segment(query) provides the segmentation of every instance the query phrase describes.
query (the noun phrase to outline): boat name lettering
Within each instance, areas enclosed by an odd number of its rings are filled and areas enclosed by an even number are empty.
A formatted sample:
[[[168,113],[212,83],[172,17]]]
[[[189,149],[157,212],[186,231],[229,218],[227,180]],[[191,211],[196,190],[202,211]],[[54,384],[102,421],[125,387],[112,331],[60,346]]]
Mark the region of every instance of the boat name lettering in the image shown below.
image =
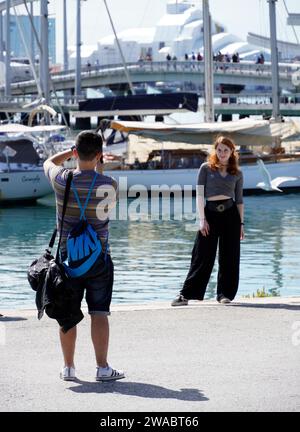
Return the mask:
[[[24,175],[22,178],[22,182],[29,182],[27,181],[33,182],[35,183],[40,182],[40,178],[37,174],[35,177],[28,177]]]

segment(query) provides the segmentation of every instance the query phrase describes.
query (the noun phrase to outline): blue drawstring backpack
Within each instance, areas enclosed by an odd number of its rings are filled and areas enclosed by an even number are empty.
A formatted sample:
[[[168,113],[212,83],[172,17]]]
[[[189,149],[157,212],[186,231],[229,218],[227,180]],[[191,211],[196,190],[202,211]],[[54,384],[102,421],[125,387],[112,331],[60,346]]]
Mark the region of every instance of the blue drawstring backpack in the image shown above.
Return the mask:
[[[73,182],[72,182],[71,186],[81,212],[79,222],[68,234],[66,246],[67,250],[67,258],[63,263],[67,275],[71,278],[75,278],[88,276],[88,273],[97,262],[101,265],[103,265],[103,256],[102,245],[97,233],[91,224],[88,223],[85,214],[86,208],[96,181],[97,174],[96,172],[89,190],[84,206],[82,208],[78,193]],[[104,263],[106,263],[108,243],[108,236],[107,238],[104,259]]]

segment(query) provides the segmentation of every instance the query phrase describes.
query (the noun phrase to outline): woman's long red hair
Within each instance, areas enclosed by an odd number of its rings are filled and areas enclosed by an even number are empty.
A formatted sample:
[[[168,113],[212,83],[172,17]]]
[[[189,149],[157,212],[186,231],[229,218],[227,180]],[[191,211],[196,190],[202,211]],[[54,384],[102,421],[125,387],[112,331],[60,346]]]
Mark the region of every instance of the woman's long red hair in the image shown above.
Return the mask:
[[[218,145],[221,144],[226,145],[232,152],[232,153],[229,159],[227,168],[227,172],[232,175],[236,175],[240,172],[239,167],[238,161],[239,157],[237,153],[235,144],[233,140],[225,136],[218,136],[215,141],[213,150],[208,159],[208,163],[210,168],[215,171],[219,169],[221,165],[217,156],[216,151]]]

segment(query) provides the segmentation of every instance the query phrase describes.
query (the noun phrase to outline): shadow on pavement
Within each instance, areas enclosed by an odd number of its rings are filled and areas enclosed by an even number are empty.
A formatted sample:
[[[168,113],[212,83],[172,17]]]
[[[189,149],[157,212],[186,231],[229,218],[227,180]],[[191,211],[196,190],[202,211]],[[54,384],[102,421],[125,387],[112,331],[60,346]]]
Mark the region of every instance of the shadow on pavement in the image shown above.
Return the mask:
[[[238,307],[253,308],[272,309],[281,309],[292,310],[297,311],[295,310],[300,310],[300,305],[298,304],[293,305],[289,304],[272,303],[266,304],[250,304],[234,302],[225,306],[229,307]]]
[[[176,390],[169,389],[159,386],[151,384],[132,382],[85,382],[87,381],[76,380],[75,382],[81,385],[68,388],[75,393],[115,393],[146,398],[153,398],[176,399],[186,401],[205,401],[209,400],[200,390],[191,388]]]
[[[5,316],[1,315],[0,317],[0,321],[2,322],[17,321],[21,321],[26,320],[28,319],[23,317],[19,317]]]

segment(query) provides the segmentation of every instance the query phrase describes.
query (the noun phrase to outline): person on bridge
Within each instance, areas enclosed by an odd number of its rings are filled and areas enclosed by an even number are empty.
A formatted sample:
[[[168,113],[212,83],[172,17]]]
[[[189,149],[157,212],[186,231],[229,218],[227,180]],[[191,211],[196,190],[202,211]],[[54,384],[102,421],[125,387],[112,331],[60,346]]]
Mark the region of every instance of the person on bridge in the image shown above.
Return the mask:
[[[258,72],[262,72],[263,68],[259,65],[263,65],[265,61],[263,53],[261,53],[257,58],[256,63],[258,66],[256,70]]]
[[[232,62],[234,63],[238,63],[240,62],[239,53],[237,52],[233,54],[232,57]]]
[[[175,54],[172,59],[174,70],[177,70],[177,58]]]
[[[167,65],[167,69],[168,71],[170,67],[170,63],[172,59],[172,58],[169,52],[166,57]]]
[[[238,165],[238,157],[234,143],[229,137],[219,136],[215,141],[213,150],[207,162],[203,163],[199,169],[197,187],[197,200],[200,222],[192,253],[191,265],[187,276],[179,295],[172,301],[171,306],[178,306],[187,305],[189,299],[203,300],[213,267],[218,246],[219,244],[219,264],[217,288],[217,301],[223,304],[230,303],[234,298],[238,290],[240,255],[240,240],[244,239],[243,176]]]
[[[87,71],[90,76],[91,73],[91,64],[88,60],[87,65]]]

